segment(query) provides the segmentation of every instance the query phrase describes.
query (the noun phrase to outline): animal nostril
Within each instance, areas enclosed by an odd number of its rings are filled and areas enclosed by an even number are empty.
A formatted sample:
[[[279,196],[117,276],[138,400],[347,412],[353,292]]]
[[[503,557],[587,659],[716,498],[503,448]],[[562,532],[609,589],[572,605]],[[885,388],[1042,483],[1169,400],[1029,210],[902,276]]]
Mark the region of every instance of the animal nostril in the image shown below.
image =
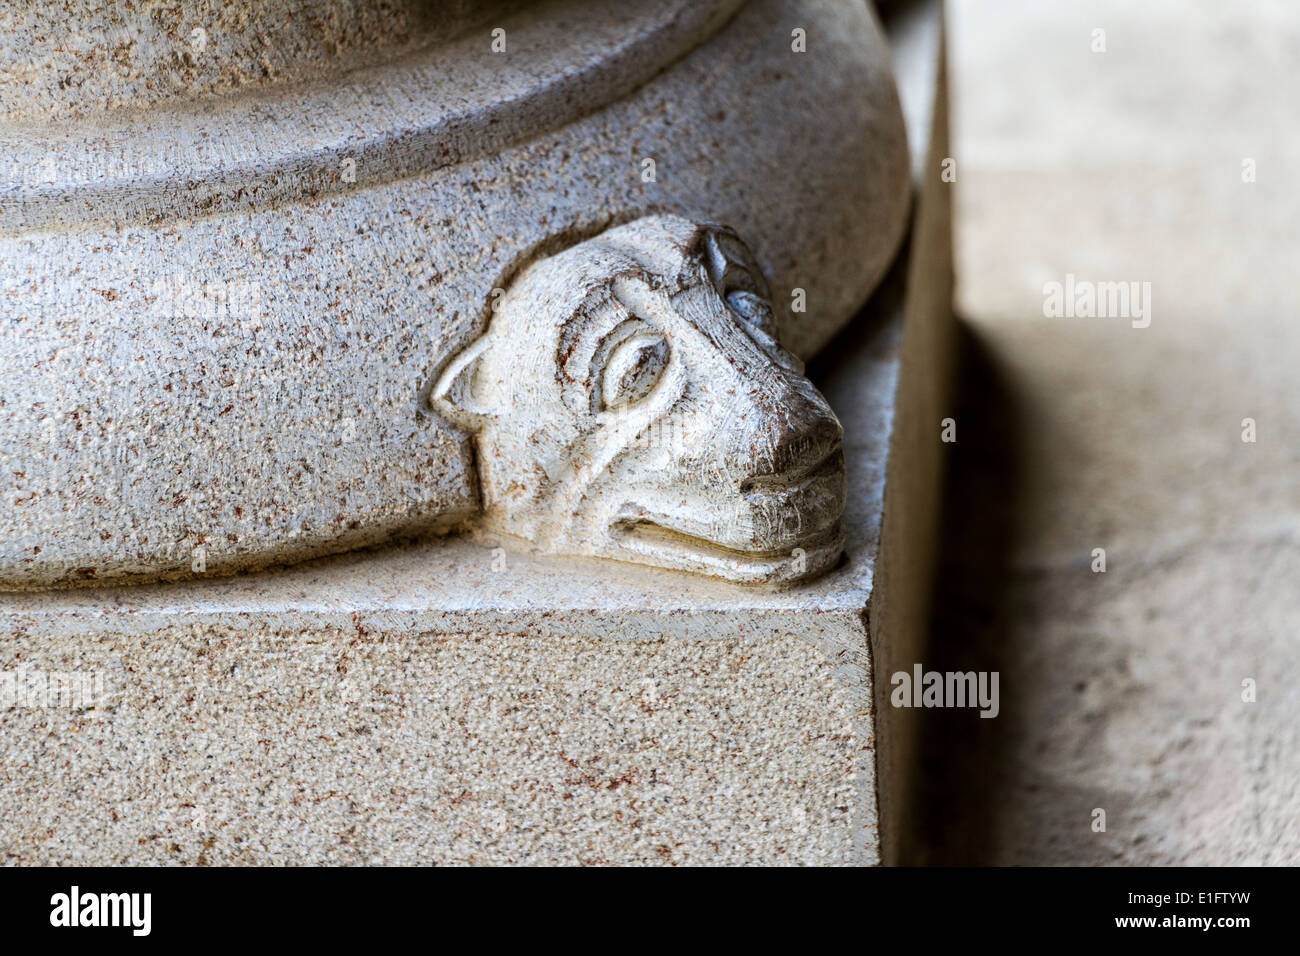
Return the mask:
[[[755,462],[755,470],[741,482],[741,492],[748,493],[769,485],[787,485],[797,482],[819,468],[839,448],[842,438],[842,430],[835,418],[822,414],[815,414],[811,420],[793,421],[783,424],[779,433],[771,436],[768,451],[758,456]]]

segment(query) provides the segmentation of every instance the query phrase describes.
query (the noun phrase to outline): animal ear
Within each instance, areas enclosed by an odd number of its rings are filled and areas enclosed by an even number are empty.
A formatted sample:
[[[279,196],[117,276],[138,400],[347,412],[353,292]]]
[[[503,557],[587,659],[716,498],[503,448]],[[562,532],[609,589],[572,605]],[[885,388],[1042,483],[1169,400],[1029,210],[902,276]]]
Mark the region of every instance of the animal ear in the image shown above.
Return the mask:
[[[488,334],[484,334],[455,356],[441,372],[429,395],[429,403],[432,408],[448,420],[475,431],[490,414],[488,407],[477,397],[476,380],[482,357],[490,343]]]
[[[707,266],[711,277],[724,295],[737,291],[745,292],[763,299],[770,298],[769,289],[763,272],[752,252],[730,227],[714,223],[704,225],[704,248]]]

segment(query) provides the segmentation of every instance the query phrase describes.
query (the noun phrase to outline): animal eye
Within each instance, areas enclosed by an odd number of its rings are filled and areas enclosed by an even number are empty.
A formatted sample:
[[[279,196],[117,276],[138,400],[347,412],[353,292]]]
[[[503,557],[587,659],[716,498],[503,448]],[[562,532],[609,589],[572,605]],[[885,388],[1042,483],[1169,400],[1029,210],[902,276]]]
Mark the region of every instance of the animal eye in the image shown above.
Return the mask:
[[[771,307],[767,299],[749,291],[739,290],[725,294],[726,302],[733,313],[738,316],[749,335],[778,365],[802,375],[804,366],[797,358],[785,350],[778,341],[776,325]]]
[[[614,409],[638,402],[645,398],[659,381],[667,367],[669,352],[667,341],[658,333],[643,332],[628,337],[615,346],[604,367],[601,390],[602,404],[607,409]]]

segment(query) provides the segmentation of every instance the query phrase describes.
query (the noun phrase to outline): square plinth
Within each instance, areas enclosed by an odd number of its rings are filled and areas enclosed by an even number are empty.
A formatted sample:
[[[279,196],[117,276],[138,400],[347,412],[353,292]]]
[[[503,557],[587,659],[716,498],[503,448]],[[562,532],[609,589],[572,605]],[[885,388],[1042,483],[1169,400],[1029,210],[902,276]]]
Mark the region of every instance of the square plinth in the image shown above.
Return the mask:
[[[774,592],[614,562],[541,556],[480,535],[428,540],[249,576],[149,586],[0,595],[0,731],[0,852],[9,864],[574,863],[872,863],[896,860],[905,845],[914,735],[906,712],[888,708],[888,673],[911,667],[924,627],[941,460],[940,432],[951,320],[951,269],[946,192],[921,188],[910,243],[883,289],[810,372],[842,419],[849,486],[846,558],[837,569],[807,586]],[[942,82],[922,181],[946,153]]]

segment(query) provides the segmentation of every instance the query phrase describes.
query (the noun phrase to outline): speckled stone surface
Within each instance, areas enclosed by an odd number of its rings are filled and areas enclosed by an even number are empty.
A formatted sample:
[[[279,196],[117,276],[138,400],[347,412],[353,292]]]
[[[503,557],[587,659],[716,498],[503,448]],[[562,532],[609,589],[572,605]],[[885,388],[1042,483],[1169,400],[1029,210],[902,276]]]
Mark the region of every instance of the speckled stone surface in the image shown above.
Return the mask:
[[[70,659],[48,660],[43,647],[26,659],[33,667],[103,668],[117,696],[107,712],[43,712],[34,723],[5,717],[4,801],[22,812],[7,815],[0,842],[7,862],[233,864],[283,862],[424,864],[429,863],[832,863],[851,857],[860,745],[853,692],[836,681],[831,658],[792,635],[704,640],[563,637],[529,630],[504,640],[484,634],[398,627],[365,615],[337,624],[279,631],[268,618],[175,626],[145,642],[133,635],[98,633]]]
[[[561,559],[507,550],[491,539],[455,537],[314,561],[282,571],[157,585],[0,594],[0,674],[98,674],[104,691],[98,706],[13,706],[0,711],[0,852],[8,862],[874,862],[879,858],[874,710],[866,609],[875,571],[897,373],[900,313],[864,317],[850,361],[824,371],[819,382],[844,412],[849,484],[847,563],[808,587],[771,593],[691,575],[591,559]]]
[[[455,526],[479,510],[467,435],[428,411],[425,393],[443,365],[485,326],[493,293],[530,257],[654,211],[725,223],[746,238],[771,286],[776,323],[792,352],[811,356],[846,322],[881,277],[900,240],[908,208],[906,143],[887,50],[868,6],[820,0],[677,3],[628,12],[622,3],[531,4],[505,19],[506,53],[492,53],[489,24],[329,84],[278,86],[262,95],[209,96],[198,105],[3,128],[16,187],[0,191],[0,345],[6,360],[0,406],[0,583],[12,587],[190,575],[199,550],[207,574],[264,566]],[[806,54],[790,50],[795,26],[813,38]],[[804,292],[807,312],[793,312],[796,288]]]
[[[80,0],[73,4],[10,0],[0,8],[0,102],[5,103],[5,121],[41,123],[93,117],[115,110],[139,110],[173,102],[269,88],[335,76],[377,60],[392,59],[422,44],[442,43],[489,21],[500,22],[522,3],[510,0],[263,0],[241,4],[226,0]]]
[[[919,473],[921,432],[901,442],[898,422],[933,416],[913,399],[938,365],[917,350],[915,295],[901,302],[893,279],[809,373],[843,421],[847,484],[845,562],[811,584],[776,592],[616,562],[543,556],[481,532],[366,550],[257,573],[158,584],[0,593],[0,740],[0,858],[9,863],[872,863],[894,859],[907,790],[894,790],[911,750],[897,713],[882,712],[874,671],[911,652],[905,621],[922,583],[920,538],[934,475]],[[935,257],[915,254],[905,285],[922,284],[941,305],[947,276],[926,274]],[[946,262],[944,230],[922,227],[918,241]]]

